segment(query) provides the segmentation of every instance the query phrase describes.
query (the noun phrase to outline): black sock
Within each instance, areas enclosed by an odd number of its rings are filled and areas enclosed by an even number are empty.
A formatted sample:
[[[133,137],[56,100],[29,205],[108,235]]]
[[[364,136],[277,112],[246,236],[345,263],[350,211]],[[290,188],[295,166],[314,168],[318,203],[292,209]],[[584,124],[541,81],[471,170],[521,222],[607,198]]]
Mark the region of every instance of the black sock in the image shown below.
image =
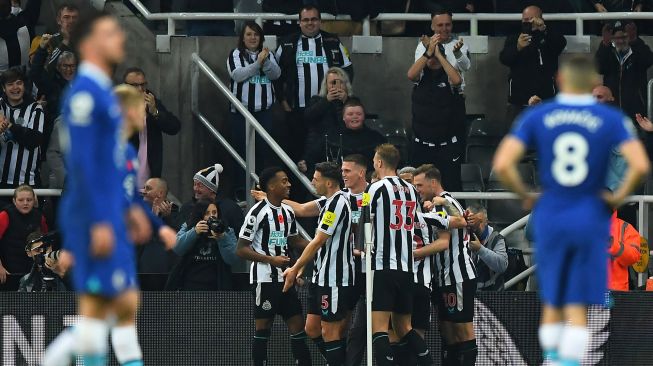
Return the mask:
[[[459,350],[459,343],[455,343],[457,344],[446,345],[446,353],[444,357],[442,365],[445,366],[459,366],[460,362],[459,357],[460,357]]]
[[[416,359],[410,350],[406,342],[400,341],[401,342],[391,344],[394,354],[395,365],[402,366],[413,366],[417,363]]]
[[[269,338],[271,332],[269,328],[264,330],[256,330],[252,346],[252,355],[255,366],[265,366],[267,363],[267,347]]]
[[[460,360],[459,363],[460,366],[475,366],[478,352],[477,344],[475,339],[471,340],[459,343],[458,359]]]
[[[409,352],[412,351],[412,353],[416,355],[417,359],[417,364],[421,366],[426,366],[433,365],[433,360],[429,351],[425,341],[413,328],[402,338],[402,342],[405,342],[408,346]]]
[[[328,359],[326,357],[325,343],[321,335],[320,337],[312,338],[312,340],[315,344],[324,360]]]
[[[291,342],[291,349],[292,353],[297,365],[302,366],[310,366],[312,363],[310,353],[307,346],[306,341],[307,336],[304,330],[296,334],[290,334]]]
[[[346,349],[346,345],[343,340],[335,340],[337,341],[325,342],[324,345],[326,352],[326,358],[329,366],[343,366],[345,361]]]
[[[378,332],[373,334],[373,345],[375,356],[377,366],[393,366],[394,359],[387,332]]]

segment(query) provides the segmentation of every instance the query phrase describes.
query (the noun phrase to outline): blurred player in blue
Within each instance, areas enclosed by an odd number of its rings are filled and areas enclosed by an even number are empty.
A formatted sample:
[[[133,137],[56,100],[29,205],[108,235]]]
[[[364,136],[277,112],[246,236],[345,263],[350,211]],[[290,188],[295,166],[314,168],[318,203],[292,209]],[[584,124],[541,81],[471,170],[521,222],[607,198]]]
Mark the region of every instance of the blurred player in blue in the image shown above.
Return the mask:
[[[128,233],[134,242],[145,242],[152,231],[144,211],[133,204],[135,167],[126,159],[127,145],[124,135],[129,126],[122,128],[121,108],[112,89],[110,75],[114,67],[123,60],[125,36],[116,19],[106,13],[94,13],[81,18],[71,38],[72,44],[76,44],[82,60],[77,77],[72,83],[63,104],[64,121],[68,134],[66,163],[68,172],[66,191],[63,197],[59,214],[64,246],[74,257],[75,263],[73,274],[74,285],[79,294],[79,313],[82,317],[69,337],[60,337],[50,346],[44,358],[44,365],[64,365],[70,359],[65,340],[74,345],[73,352],[81,356],[86,366],[105,365],[109,330],[108,318],[115,316],[115,326],[112,332],[113,346],[121,365],[142,366],[142,353],[136,336],[135,317],[139,297],[137,287],[133,248]],[[163,229],[163,238],[172,239],[170,230]]]
[[[634,135],[632,121],[616,109],[596,102],[590,91],[601,82],[592,60],[581,56],[571,58],[562,64],[557,79],[561,93],[552,101],[527,110],[517,121],[513,130],[501,143],[494,159],[494,170],[504,184],[524,199],[527,209],[534,205],[537,198],[528,192],[516,168],[528,147],[536,149],[543,192],[534,207],[534,230],[538,281],[543,308],[539,336],[540,343],[546,360],[554,365],[580,365],[589,337],[587,329],[587,305],[604,305],[607,282],[607,252],[605,244],[609,236],[611,208],[618,207],[638,185],[649,170],[649,162],[642,144]],[[622,184],[612,193],[604,189],[611,148],[619,148],[629,166]]]

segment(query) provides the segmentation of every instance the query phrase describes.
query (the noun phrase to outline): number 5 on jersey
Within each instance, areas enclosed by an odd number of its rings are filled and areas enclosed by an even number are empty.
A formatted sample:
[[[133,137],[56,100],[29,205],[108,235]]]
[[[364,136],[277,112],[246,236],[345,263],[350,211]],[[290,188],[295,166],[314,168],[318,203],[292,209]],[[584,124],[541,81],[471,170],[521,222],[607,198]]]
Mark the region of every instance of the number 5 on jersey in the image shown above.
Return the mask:
[[[390,223],[389,228],[392,230],[401,230],[402,225],[404,229],[409,231],[413,229],[414,225],[414,219],[416,206],[417,202],[411,201],[393,200],[391,205],[395,208],[394,213],[394,223]],[[407,211],[406,215],[404,215],[404,206],[406,206]]]

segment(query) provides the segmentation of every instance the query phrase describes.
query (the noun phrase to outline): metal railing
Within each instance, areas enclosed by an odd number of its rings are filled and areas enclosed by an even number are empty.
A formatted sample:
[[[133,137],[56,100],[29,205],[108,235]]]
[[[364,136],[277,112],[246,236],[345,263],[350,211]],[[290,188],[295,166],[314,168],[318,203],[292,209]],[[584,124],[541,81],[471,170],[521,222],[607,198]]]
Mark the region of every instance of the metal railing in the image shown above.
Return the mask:
[[[175,25],[177,20],[255,20],[260,24],[265,20],[298,20],[298,15],[293,15],[277,13],[202,13],[184,12],[162,13],[152,13],[138,0],[129,0],[145,19],[153,21],[167,21],[168,27],[167,34],[171,36],[176,34]],[[613,13],[560,13],[544,14],[543,18],[547,21],[575,21],[576,27],[576,36],[584,36],[584,29],[583,20],[600,20],[653,19],[653,12],[615,12]],[[517,13],[504,14],[494,13],[455,13],[452,18],[457,21],[470,21],[470,35],[478,36],[478,21],[521,21],[521,14]],[[362,36],[370,36],[370,21],[431,21],[430,14],[382,13],[373,19],[365,18],[362,22]],[[350,16],[344,15],[335,16],[323,13],[322,20],[350,20]]]
[[[62,190],[60,189],[34,189],[35,194],[38,196],[61,196]],[[13,196],[14,192],[14,189],[0,189],[0,196],[4,196],[5,197],[9,196]]]
[[[257,132],[270,148],[283,162],[309,192],[315,194],[314,189],[307,177],[300,172],[296,164],[275,141],[264,128],[248,110],[233,94],[229,88],[225,85],[197,53],[192,53],[191,58],[191,111],[246,172],[246,187],[253,187],[253,182],[258,182],[258,177],[255,173],[255,137]],[[244,117],[246,125],[246,157],[244,160],[228,141],[210,122],[199,110],[199,78],[200,72],[207,77],[232,104],[240,114]],[[307,239],[311,238],[302,227],[298,225],[299,233]],[[253,198],[247,193],[246,195],[249,208],[253,205]]]

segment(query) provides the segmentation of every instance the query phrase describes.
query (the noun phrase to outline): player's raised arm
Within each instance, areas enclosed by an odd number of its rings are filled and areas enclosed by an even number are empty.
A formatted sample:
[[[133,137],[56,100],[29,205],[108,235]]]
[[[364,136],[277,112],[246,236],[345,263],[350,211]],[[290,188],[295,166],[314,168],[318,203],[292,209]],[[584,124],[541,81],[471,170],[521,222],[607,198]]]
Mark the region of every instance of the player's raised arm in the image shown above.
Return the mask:
[[[650,172],[650,163],[643,145],[639,139],[632,139],[623,143],[620,148],[620,151],[628,165],[622,184],[617,188],[613,194],[606,194],[605,199],[608,204],[615,208],[622,204],[624,199],[637,188],[643,179]]]
[[[305,203],[301,203],[287,199],[284,199],[282,202],[286,204],[292,208],[294,212],[297,217],[315,217],[319,215],[320,206],[316,200],[310,201]],[[250,193],[253,198],[257,201],[265,200],[266,196],[266,193],[262,191],[256,190],[251,190]]]

